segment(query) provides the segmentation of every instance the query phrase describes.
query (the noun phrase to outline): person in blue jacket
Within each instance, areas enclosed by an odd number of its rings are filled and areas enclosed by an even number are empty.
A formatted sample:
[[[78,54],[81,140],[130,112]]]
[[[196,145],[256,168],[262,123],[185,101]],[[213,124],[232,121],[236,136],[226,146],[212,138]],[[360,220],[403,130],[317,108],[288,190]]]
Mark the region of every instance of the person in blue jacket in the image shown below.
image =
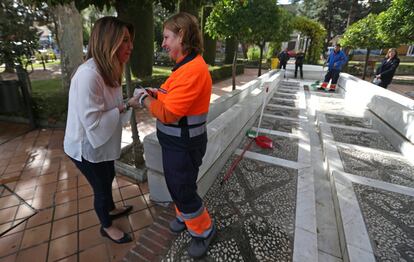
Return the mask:
[[[330,84],[329,91],[335,92],[337,82],[339,78],[339,75],[342,69],[343,65],[347,62],[348,58],[342,50],[340,45],[339,43],[335,45],[333,52],[330,53],[328,58],[326,62],[328,66],[328,71],[325,76],[324,80],[320,88],[317,89],[322,90],[327,89],[329,81],[332,79],[331,86]]]

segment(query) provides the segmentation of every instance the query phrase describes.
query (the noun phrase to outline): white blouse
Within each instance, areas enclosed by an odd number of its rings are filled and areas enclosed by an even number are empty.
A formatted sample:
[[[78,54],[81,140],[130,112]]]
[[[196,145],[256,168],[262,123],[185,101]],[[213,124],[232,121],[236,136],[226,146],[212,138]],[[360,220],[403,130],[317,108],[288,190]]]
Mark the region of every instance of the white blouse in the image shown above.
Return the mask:
[[[88,161],[96,163],[98,162],[114,160],[120,157],[122,129],[120,113],[117,106],[122,103],[122,92],[121,87],[112,88],[106,85],[98,70],[96,65],[93,59],[90,59],[78,68],[71,81],[69,93],[68,114],[64,142],[64,152],[74,159],[81,161],[82,157]]]

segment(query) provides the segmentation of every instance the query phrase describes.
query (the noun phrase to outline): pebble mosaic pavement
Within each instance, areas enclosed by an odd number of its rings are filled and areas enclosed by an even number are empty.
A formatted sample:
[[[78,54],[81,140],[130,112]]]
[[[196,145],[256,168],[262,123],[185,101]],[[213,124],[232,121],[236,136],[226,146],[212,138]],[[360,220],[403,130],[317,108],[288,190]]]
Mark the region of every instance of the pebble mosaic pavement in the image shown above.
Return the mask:
[[[334,140],[339,142],[351,144],[358,145],[366,147],[379,149],[383,150],[396,152],[397,151],[385,137],[380,134],[353,130],[343,128],[331,127],[332,132],[334,137]]]
[[[360,210],[364,219],[365,227],[370,238],[373,255],[376,261],[414,261],[414,197],[378,188],[372,185],[352,183],[352,187],[357,199]],[[345,128],[332,127],[330,128],[335,141],[365,147],[370,150],[357,149],[345,146],[337,146],[344,171],[351,174],[389,183],[389,186],[398,185],[414,188],[414,165],[401,155],[395,155],[397,151],[386,138],[379,133],[364,132]],[[324,115],[328,123],[361,128],[372,128],[372,121],[366,118],[329,114]],[[375,149],[383,150],[376,153]],[[388,155],[386,151],[394,152]]]
[[[414,204],[414,197],[382,190],[376,188],[358,184],[353,184],[354,188],[364,216],[366,224],[374,242],[375,247],[374,251],[377,261],[414,261],[414,212],[413,208]]]
[[[266,163],[259,160],[250,159],[245,157],[238,164],[229,180],[222,185],[220,183],[226,172],[238,156],[234,154],[227,162],[204,198],[204,202],[215,221],[217,228],[217,234],[206,256],[198,261],[292,261],[295,229],[296,196],[298,179],[298,170]],[[253,143],[248,151],[293,161],[298,161],[299,140],[295,138],[264,134],[273,140],[274,149],[263,149]],[[193,261],[188,255],[186,250],[191,239],[187,232],[183,232],[176,238],[163,261]],[[300,126],[297,122],[288,120],[273,118],[265,116],[262,121],[262,128],[284,132],[289,135]],[[249,139],[245,137],[237,148],[244,148]],[[278,112],[285,114],[290,109],[278,108]],[[293,114],[288,113],[289,116],[298,116],[298,110],[291,110]],[[274,109],[267,105],[266,110]],[[258,120],[252,126],[257,126]]]

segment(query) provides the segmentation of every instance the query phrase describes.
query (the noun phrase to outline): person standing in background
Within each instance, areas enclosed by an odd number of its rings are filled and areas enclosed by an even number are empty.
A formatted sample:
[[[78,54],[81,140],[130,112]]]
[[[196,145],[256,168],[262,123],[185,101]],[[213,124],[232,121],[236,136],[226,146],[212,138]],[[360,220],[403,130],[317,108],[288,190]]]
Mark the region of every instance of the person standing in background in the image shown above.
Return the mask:
[[[170,194],[174,202],[176,211],[176,218],[171,221],[169,225],[171,231],[177,234],[187,229],[192,238],[188,251],[190,257],[199,258],[205,255],[212,240],[216,233],[216,227],[201,199],[197,192],[197,181],[199,169],[207,146],[207,140],[206,123],[212,89],[212,81],[207,65],[201,55],[203,47],[201,34],[197,20],[194,16],[187,13],[182,12],[171,17],[164,22],[163,41],[162,46],[168,53],[170,57],[175,63],[170,76],[159,89],[151,89],[147,91],[143,88],[137,89],[136,94],[141,105],[146,107],[157,120],[156,124],[157,130],[157,135],[162,151],[162,157],[165,180]]]
[[[397,52],[395,48],[390,48],[388,51],[386,56],[379,67],[377,69],[375,78],[381,80],[378,85],[386,89],[389,84],[390,84],[392,80],[396,70],[399,65],[400,61]]]
[[[112,185],[115,175],[114,160],[120,158],[121,146],[121,137],[122,131],[121,116],[128,108],[130,103],[136,103],[137,98],[131,98],[127,103],[123,103],[121,83],[124,65],[129,59],[133,46],[134,31],[133,26],[114,17],[104,17],[97,20],[92,30],[89,42],[86,60],[76,71],[71,80],[69,92],[68,114],[64,142],[64,152],[68,155],[88,181],[94,191],[94,208],[101,225],[100,234],[119,244],[132,241],[131,237],[112,224],[112,220],[127,214],[132,210],[132,206],[116,207],[113,200],[112,191]]]
[[[303,78],[303,64],[305,55],[302,50],[298,50],[300,51],[297,54],[296,52],[295,61],[295,79],[297,76],[298,67],[300,70],[300,76],[302,80]]]
[[[334,48],[334,50],[330,53],[328,58],[326,62],[328,65],[328,71],[325,76],[324,80],[322,84],[318,89],[319,90],[325,90],[328,86],[329,81],[332,80],[329,90],[331,92],[335,92],[338,79],[343,66],[347,61],[348,59],[344,52],[341,50],[341,46],[338,42]]]
[[[287,61],[289,60],[288,48],[285,48],[279,55],[278,57],[280,62],[279,67],[279,69],[283,69],[282,68],[286,70]]]

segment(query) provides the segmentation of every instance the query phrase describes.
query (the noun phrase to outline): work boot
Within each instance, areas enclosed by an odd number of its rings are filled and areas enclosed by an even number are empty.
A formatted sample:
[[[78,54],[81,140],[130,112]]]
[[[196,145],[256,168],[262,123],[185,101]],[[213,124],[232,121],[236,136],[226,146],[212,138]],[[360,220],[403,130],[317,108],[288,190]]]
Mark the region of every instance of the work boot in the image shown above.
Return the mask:
[[[327,82],[323,82],[319,88],[317,89],[320,90],[325,90],[326,86],[327,88],[328,83]]]
[[[170,231],[177,234],[180,233],[186,229],[186,227],[185,223],[181,221],[176,218],[172,220],[171,220],[169,224]]]
[[[214,239],[216,232],[216,228],[214,224],[213,225],[212,230],[207,238],[193,237],[192,238],[190,245],[187,251],[188,251],[189,256],[193,258],[200,258],[204,256],[207,252],[210,244],[213,239]]]

